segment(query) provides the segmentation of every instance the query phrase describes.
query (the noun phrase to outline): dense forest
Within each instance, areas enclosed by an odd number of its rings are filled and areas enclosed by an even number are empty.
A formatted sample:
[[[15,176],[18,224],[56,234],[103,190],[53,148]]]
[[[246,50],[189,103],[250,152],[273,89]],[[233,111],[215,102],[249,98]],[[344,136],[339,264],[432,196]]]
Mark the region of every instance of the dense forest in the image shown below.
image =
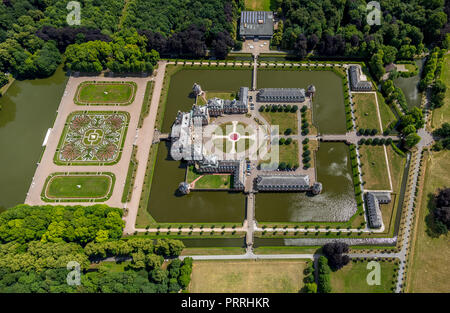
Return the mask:
[[[19,205],[0,214],[0,293],[9,292],[81,292],[85,293],[104,292],[156,292],[160,293],[178,292],[188,286],[192,269],[192,259],[187,258],[182,261],[177,258],[185,247],[180,240],[131,237],[121,238],[123,225],[122,210],[101,205],[87,207],[77,206],[72,207],[54,206],[31,207],[24,205]],[[67,268],[69,262],[78,262],[81,284],[68,285],[67,280],[70,275],[72,268]],[[162,266],[165,259],[171,259],[166,266]],[[103,260],[115,257],[117,262]]]

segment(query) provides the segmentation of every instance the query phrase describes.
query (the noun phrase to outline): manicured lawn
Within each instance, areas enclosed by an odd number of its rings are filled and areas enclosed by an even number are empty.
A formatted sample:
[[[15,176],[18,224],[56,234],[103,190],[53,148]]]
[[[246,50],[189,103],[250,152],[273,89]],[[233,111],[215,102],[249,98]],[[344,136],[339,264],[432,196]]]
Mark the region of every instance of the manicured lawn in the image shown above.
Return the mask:
[[[245,0],[245,8],[246,10],[257,11],[270,11],[271,7],[270,9],[271,0]]]
[[[278,292],[285,293],[297,293],[303,286],[303,271],[306,265],[306,260],[245,260],[241,261],[194,261],[191,282],[189,286],[189,292],[194,293],[208,292],[209,293],[238,293],[236,292],[246,293],[250,292],[257,293],[274,293]]]
[[[82,103],[91,104],[125,104],[130,101],[132,97],[135,90],[134,86],[130,83],[113,83],[88,83],[80,85],[79,89],[76,96],[76,100]]]
[[[104,175],[69,175],[65,176],[54,176],[49,182],[47,186],[47,196],[50,198],[60,199],[65,198],[101,198],[106,196],[110,190],[112,181],[111,177]]]
[[[393,193],[391,194],[392,200],[389,204],[384,204],[380,205],[383,222],[386,228],[386,233],[389,233],[394,225],[395,220],[393,215],[395,215],[398,209],[398,203],[402,180],[403,175],[405,167],[406,159],[398,154],[393,150],[391,146],[387,146],[387,151],[391,175],[393,189]]]
[[[374,190],[391,190],[390,186],[388,172],[384,150],[384,146],[361,145],[358,152],[360,152],[362,165],[363,179],[366,182],[363,189]]]
[[[444,60],[445,60],[442,71],[441,78],[446,85],[447,88],[444,101],[444,105],[440,108],[433,110],[432,123],[432,128],[439,128],[442,124],[446,122],[450,122],[450,55],[446,55]]]
[[[368,270],[367,267],[368,261],[360,262],[354,262],[352,261],[341,269],[335,272],[331,272],[330,276],[333,293],[391,293],[392,291],[394,269],[398,266],[393,262],[380,262],[381,276],[380,285],[368,285],[367,280],[367,276],[373,269]]]
[[[271,125],[278,125],[280,134],[284,134],[285,130],[289,128],[293,129],[292,130],[292,134],[297,134],[298,129],[297,114],[298,113],[276,112],[260,112],[260,113],[267,122]]]
[[[385,103],[385,99],[384,98],[381,94],[380,92],[377,92],[378,103],[380,112],[381,122],[382,120],[383,131],[386,130],[389,125],[396,120],[394,113],[392,111],[389,106]]]
[[[407,286],[409,292],[432,292],[449,292],[450,268],[449,262],[450,258],[450,247],[449,243],[450,237],[448,234],[446,236],[442,235],[437,238],[430,237],[427,233],[428,228],[427,223],[429,212],[432,208],[431,197],[436,193],[437,189],[450,186],[450,177],[449,173],[450,163],[450,151],[442,151],[440,152],[433,152],[431,156],[424,155],[427,160],[427,166],[423,193],[420,202],[420,206],[416,238],[414,249],[412,256],[412,263],[408,272],[411,277],[409,284]]]
[[[377,129],[380,133],[381,131],[377,112],[376,105],[375,95],[372,93],[363,94],[355,93],[353,95],[353,99],[355,106],[356,111],[355,114],[357,126],[358,128],[371,129]]]
[[[231,175],[204,175],[203,177],[198,180],[195,184],[195,188],[202,189],[229,189],[231,184]]]
[[[207,96],[205,96],[207,100],[217,97],[218,98],[226,100],[232,100],[236,98],[236,94],[235,93],[225,92],[213,92],[205,91],[206,95]],[[198,104],[201,105],[205,105],[206,103],[203,98],[204,97],[198,97]]]

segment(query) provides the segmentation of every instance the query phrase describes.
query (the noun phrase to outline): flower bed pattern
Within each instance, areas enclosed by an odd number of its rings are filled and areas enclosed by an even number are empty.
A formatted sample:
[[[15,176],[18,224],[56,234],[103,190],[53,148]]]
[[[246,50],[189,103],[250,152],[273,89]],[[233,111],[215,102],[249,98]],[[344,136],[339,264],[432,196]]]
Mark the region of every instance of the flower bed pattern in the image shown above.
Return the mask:
[[[68,118],[55,155],[54,162],[59,165],[109,165],[117,163],[120,158],[129,122],[129,114],[126,112],[82,112],[78,111],[70,114]]]

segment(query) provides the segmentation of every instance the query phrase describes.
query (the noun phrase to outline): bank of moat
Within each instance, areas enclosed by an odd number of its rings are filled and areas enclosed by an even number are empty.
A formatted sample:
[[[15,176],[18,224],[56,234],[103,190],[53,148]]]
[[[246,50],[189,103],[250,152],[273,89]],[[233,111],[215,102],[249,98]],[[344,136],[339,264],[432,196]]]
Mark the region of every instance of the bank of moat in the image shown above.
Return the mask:
[[[322,184],[301,171],[278,171],[278,154],[274,163],[262,164],[261,159],[267,160],[267,156],[277,154],[280,135],[274,132],[270,125],[255,118],[254,109],[255,103],[270,103],[280,105],[304,105],[307,99],[311,100],[315,92],[315,87],[311,85],[307,89],[297,88],[265,88],[249,94],[249,87],[241,87],[237,99],[227,100],[214,97],[207,100],[205,94],[200,85],[194,83],[193,92],[196,97],[203,97],[205,105],[194,104],[189,112],[178,112],[167,139],[171,141],[170,155],[175,160],[185,160],[199,174],[232,174],[231,189],[236,191],[253,192],[307,192],[317,195],[322,191]],[[253,144],[253,149],[245,149],[259,152],[255,154],[239,153],[236,147],[241,139],[247,140]],[[227,142],[232,146],[226,152],[212,148],[214,140],[218,138]],[[179,191],[184,194],[190,193],[192,185],[185,181],[179,184]],[[216,130],[222,131],[220,126],[226,124],[232,124],[232,129],[229,133],[217,135]],[[245,134],[240,133],[235,129],[238,123],[247,126]],[[265,156],[260,150],[266,151]]]

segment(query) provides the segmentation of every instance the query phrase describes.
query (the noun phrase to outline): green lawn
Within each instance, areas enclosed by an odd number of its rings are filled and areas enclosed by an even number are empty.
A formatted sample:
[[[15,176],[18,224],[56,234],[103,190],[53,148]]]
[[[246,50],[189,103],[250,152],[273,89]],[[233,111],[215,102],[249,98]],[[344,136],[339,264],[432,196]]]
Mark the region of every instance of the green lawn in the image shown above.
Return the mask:
[[[432,126],[435,130],[435,128],[440,128],[442,124],[446,122],[450,122],[450,55],[446,55],[444,58],[444,65],[442,71],[441,78],[446,85],[447,88],[444,101],[444,105],[440,108],[433,110],[432,121]]]
[[[424,160],[427,159],[427,167],[426,171],[422,197],[419,201],[420,207],[413,251],[411,256],[412,260],[408,274],[410,278],[407,286],[408,292],[432,293],[436,292],[449,293],[449,288],[450,272],[449,265],[450,255],[449,234],[438,237],[431,237],[427,234],[429,218],[429,210],[434,208],[431,199],[438,189],[450,186],[450,177],[449,173],[450,163],[450,151],[441,151],[439,152],[432,152],[432,155],[425,154]]]
[[[389,106],[385,103],[385,99],[384,98],[380,92],[377,92],[378,103],[379,107],[381,120],[383,128],[383,131],[387,129],[390,124],[396,120],[394,113],[392,111]]]
[[[80,85],[75,100],[81,104],[128,104],[132,98],[135,91],[134,85],[130,83],[113,83],[85,83]]]
[[[394,269],[398,266],[393,262],[380,262],[381,270],[380,277],[381,275],[380,285],[368,285],[367,280],[367,276],[373,269],[368,270],[367,267],[368,261],[360,262],[354,262],[352,261],[341,269],[335,272],[331,272],[330,276],[333,293],[391,293],[392,291]]]
[[[270,11],[271,9],[271,1],[273,0],[245,0],[245,9],[251,11]]]
[[[260,112],[260,113],[265,120],[271,125],[278,125],[280,134],[284,134],[284,133],[286,129],[291,128],[292,130],[292,134],[297,134],[298,130],[298,128],[297,113],[284,112],[267,112],[263,111],[265,112]]]
[[[372,93],[361,94],[359,93],[353,93],[353,100],[355,105],[356,113],[355,111],[356,123],[358,128],[371,129],[377,129],[380,133],[381,131],[377,112],[376,105],[375,95]]]
[[[55,176],[50,179],[46,187],[46,193],[47,197],[55,199],[70,199],[87,198],[89,199],[106,197],[109,191],[112,187],[112,178],[107,175],[68,175],[62,176]]]
[[[366,182],[363,189],[374,190],[389,190],[390,186],[388,172],[384,150],[384,146],[361,145],[358,152],[360,152],[362,165],[363,179]]]
[[[231,184],[231,175],[204,175],[204,176],[197,181],[196,180],[195,187],[197,189],[229,189]]]

